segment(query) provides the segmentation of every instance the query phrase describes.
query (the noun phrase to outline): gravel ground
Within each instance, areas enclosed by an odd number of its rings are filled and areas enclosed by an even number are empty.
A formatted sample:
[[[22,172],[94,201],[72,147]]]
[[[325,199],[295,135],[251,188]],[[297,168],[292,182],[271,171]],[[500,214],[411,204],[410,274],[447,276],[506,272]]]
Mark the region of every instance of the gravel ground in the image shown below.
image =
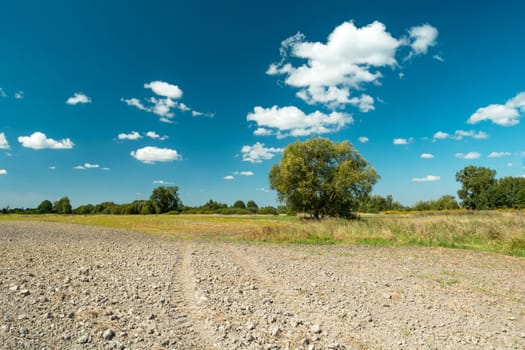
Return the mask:
[[[525,349],[525,259],[458,250],[417,248],[328,247],[182,241],[95,227],[33,222],[0,222],[0,349],[383,349]]]

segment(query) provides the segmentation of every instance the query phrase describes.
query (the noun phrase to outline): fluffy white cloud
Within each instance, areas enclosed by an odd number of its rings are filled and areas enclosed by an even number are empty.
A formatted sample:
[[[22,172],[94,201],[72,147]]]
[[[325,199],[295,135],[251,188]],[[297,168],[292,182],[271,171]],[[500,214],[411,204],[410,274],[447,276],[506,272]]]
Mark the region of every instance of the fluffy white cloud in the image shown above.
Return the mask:
[[[434,56],[433,54],[433,59],[437,60],[438,61],[443,62],[446,60],[443,57],[437,54],[435,54]]]
[[[4,169],[0,169],[0,175],[7,175],[8,174],[7,170]]]
[[[168,137],[167,135],[161,137],[161,136],[154,131],[148,131],[146,134],[146,136],[152,139],[157,139],[163,141],[169,138]]]
[[[226,180],[233,180],[235,177],[231,175],[228,175],[223,178]]]
[[[525,111],[525,92],[521,92],[514,97],[510,99],[504,104],[492,104],[478,109],[475,113],[471,115],[467,122],[471,124],[475,124],[479,122],[488,120],[498,125],[505,126],[513,126],[519,124],[519,119]]]
[[[167,148],[162,148],[147,146],[148,147],[141,148],[131,152],[131,156],[140,161],[145,163],[152,164],[159,162],[169,162],[182,159],[176,150],[171,149]]]
[[[83,104],[90,103],[92,102],[90,97],[89,97],[85,94],[81,92],[78,92],[74,93],[74,96],[70,97],[66,100],[66,103],[70,105]]]
[[[176,85],[161,81],[152,81],[152,82],[144,84],[144,88],[148,88],[152,90],[156,95],[166,97],[172,99],[180,99],[183,94],[182,90]]]
[[[8,96],[6,92],[5,92],[3,88],[0,88],[0,97],[5,98],[9,97]]]
[[[440,131],[436,132],[433,137],[434,142],[438,140],[447,139],[461,140],[466,137],[470,137],[474,139],[484,139],[488,138],[488,134],[482,131],[477,132],[472,130],[468,131],[460,130],[456,130],[454,134],[452,135],[448,133]]]
[[[252,113],[247,114],[247,120],[255,122],[259,128],[254,132],[258,135],[264,134],[269,135],[273,134],[279,137],[295,136],[293,137],[306,136],[313,134],[322,134],[336,132],[348,124],[354,122],[352,116],[346,113],[334,112],[327,114],[317,111],[307,115],[302,111],[294,106],[281,107],[275,106],[268,108],[257,106]]]
[[[48,169],[51,170],[56,170],[56,166],[49,166]]]
[[[265,145],[258,142],[252,146],[247,145],[243,146],[241,150],[242,154],[243,161],[254,163],[260,163],[264,160],[269,160],[273,158],[276,153],[281,153],[284,149],[280,148],[265,147]]]
[[[397,67],[396,55],[400,47],[410,46],[415,54],[421,54],[426,53],[429,46],[435,45],[438,31],[428,24],[418,27],[412,27],[409,31],[410,38],[395,39],[387,30],[383,23],[376,21],[360,28],[355,26],[354,22],[348,21],[338,26],[329,34],[326,43],[305,41],[305,37],[301,32],[282,41],[280,49],[281,62],[271,64],[265,73],[272,75],[285,75],[285,84],[299,89],[297,96],[310,104],[319,103],[335,108],[349,104],[359,107],[364,112],[374,109],[372,96],[364,94],[359,97],[352,96],[351,90],[362,90],[364,85],[372,83],[379,84],[382,76],[380,69],[386,67]],[[295,66],[287,61],[289,57],[305,61],[302,65]]]
[[[142,138],[142,137],[139,132],[133,131],[132,132],[128,134],[122,133],[118,134],[118,139],[121,140],[137,140]]]
[[[434,155],[429,153],[422,153],[420,156],[421,158],[426,159],[430,159],[434,158]]]
[[[425,176],[427,177],[419,178],[412,178],[412,182],[429,182],[438,181],[440,180],[440,176],[430,175]]]
[[[362,136],[358,138],[358,141],[361,143],[365,143],[369,142],[369,138],[365,136]]]
[[[85,165],[79,165],[74,167],[74,169],[79,170],[93,169],[97,169],[100,168],[100,165],[96,164],[87,163],[87,162],[83,164]],[[108,168],[104,168],[104,170],[109,170]]]
[[[488,158],[498,158],[508,156],[512,155],[511,154],[510,152],[491,152],[488,156]]]
[[[394,138],[393,140],[393,144],[396,145],[407,145],[413,143],[415,141],[414,138],[410,137],[409,139],[401,138]]]
[[[250,171],[242,171],[238,173],[240,174],[238,175],[245,176],[251,176],[255,175],[254,172]]]
[[[140,110],[150,111],[145,107],[140,100],[136,98],[132,98],[128,99],[121,98],[121,101],[125,103],[130,106],[134,106]]]
[[[24,97],[24,92],[20,90],[20,91],[15,92],[14,98],[17,99],[23,99]]]
[[[478,159],[481,155],[480,153],[476,152],[470,152],[465,154],[463,153],[456,153],[455,156],[456,158],[468,160]]]
[[[0,149],[10,149],[10,146],[5,135],[6,134],[2,132],[1,134],[0,132]]]
[[[434,27],[428,24],[423,25],[410,28],[408,32],[409,34],[409,40],[412,51],[414,55],[426,54],[430,46],[434,46],[437,44],[436,40],[438,36],[438,30]]]
[[[22,136],[18,137],[18,141],[23,147],[35,149],[71,149],[74,147],[74,143],[68,138],[57,141],[51,138],[47,138],[45,134],[38,131],[29,136]]]
[[[152,82],[144,84],[144,88],[151,90],[156,96],[148,98],[144,103],[140,100],[136,98],[125,99],[121,97],[121,101],[140,110],[155,114],[159,116],[161,122],[169,123],[173,123],[172,119],[175,115],[173,110],[177,109],[183,112],[191,112],[193,116],[199,116],[203,115],[213,117],[213,114],[207,114],[193,110],[181,101],[175,101],[183,97],[183,91],[176,85],[161,81],[152,81]]]

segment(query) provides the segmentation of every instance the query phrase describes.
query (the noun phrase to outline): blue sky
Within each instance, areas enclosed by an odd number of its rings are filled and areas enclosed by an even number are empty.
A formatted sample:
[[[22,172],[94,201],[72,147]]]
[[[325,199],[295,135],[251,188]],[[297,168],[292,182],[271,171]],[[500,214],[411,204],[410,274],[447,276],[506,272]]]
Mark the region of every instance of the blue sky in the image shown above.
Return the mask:
[[[516,14],[525,12],[525,5],[517,1],[481,1],[468,5],[455,1],[301,1],[229,1],[213,1],[11,1],[2,3],[0,22],[0,207],[35,207],[44,199],[55,200],[67,194],[75,206],[112,200],[121,203],[147,198],[155,186],[176,184],[185,205],[201,205],[210,198],[231,204],[237,199],[254,200],[260,205],[276,205],[276,193],[268,190],[268,170],[280,159],[281,151],[289,143],[319,135],[337,141],[348,140],[375,167],[381,177],[373,193],[388,195],[407,205],[457,192],[455,172],[470,164],[496,169],[498,177],[525,175],[525,128],[521,118],[525,113],[525,47],[523,41],[525,22]]]

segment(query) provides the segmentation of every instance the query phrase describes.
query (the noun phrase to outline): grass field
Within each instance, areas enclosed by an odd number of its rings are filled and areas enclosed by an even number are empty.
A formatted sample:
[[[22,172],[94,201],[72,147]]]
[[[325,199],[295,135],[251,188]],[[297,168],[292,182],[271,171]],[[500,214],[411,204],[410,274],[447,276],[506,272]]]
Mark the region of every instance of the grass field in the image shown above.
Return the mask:
[[[498,211],[482,212],[453,211],[449,212],[436,212],[383,215],[364,215],[358,220],[353,221],[335,220],[311,221],[293,217],[253,216],[185,215],[158,215],[136,216],[98,215],[89,216],[77,215],[8,215],[0,216],[0,220],[27,220],[59,222],[109,227],[185,239],[209,239],[312,244],[348,244],[394,246],[429,246],[481,250],[516,256],[525,256],[525,211]]]

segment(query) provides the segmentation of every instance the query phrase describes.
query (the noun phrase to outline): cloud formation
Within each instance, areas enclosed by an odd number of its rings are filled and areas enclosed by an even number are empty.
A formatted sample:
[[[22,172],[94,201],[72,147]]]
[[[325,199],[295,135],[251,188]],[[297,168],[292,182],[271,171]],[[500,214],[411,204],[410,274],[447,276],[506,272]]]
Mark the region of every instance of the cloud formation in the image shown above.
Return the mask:
[[[0,169],[0,175],[7,175],[8,174],[7,170],[4,169]]]
[[[362,136],[358,138],[358,141],[361,143],[365,143],[369,142],[369,138],[365,136]]]
[[[10,149],[10,146],[7,140],[6,136],[4,132],[0,133],[0,149]]]
[[[132,132],[128,134],[122,133],[118,134],[118,140],[137,140],[142,138],[142,137],[139,132],[133,131]]]
[[[43,133],[38,131],[29,136],[22,136],[18,137],[19,143],[24,147],[33,149],[37,150],[44,149],[71,149],[74,147],[74,143],[68,138],[57,141],[51,138],[47,138],[47,136]]]
[[[438,181],[440,180],[440,176],[430,175],[425,176],[427,177],[419,178],[412,178],[411,182],[431,182]]]
[[[193,116],[212,116],[214,115],[195,111],[182,102],[178,101],[183,97],[183,91],[179,86],[162,81],[154,81],[144,84],[144,88],[151,90],[155,95],[143,101],[137,98],[121,98],[121,101],[140,110],[158,115],[161,122],[168,123],[173,123],[173,119],[175,116],[174,110],[178,110],[184,112],[191,112]]]
[[[233,180],[235,177],[231,175],[228,175],[223,178],[226,180]]]
[[[407,139],[405,138],[394,138],[393,140],[393,144],[396,145],[407,145],[413,143],[415,141],[414,138],[411,137]]]
[[[495,124],[508,127],[509,126],[513,126],[519,124],[519,118],[523,117],[523,112],[525,112],[525,92],[520,92],[514,97],[510,99],[504,104],[493,104],[480,108],[473,114],[470,117],[466,122],[470,124],[475,124],[484,121],[490,121]]]
[[[511,156],[511,153],[509,152],[491,152],[488,156],[488,158],[498,158],[507,156]]]
[[[420,156],[420,158],[425,159],[430,159],[434,158],[434,155],[429,153],[422,153]]]
[[[469,152],[467,153],[457,153],[456,152],[455,157],[460,159],[471,160],[480,158],[481,154],[477,152]]]
[[[285,84],[298,89],[297,96],[309,104],[323,104],[333,109],[350,105],[358,107],[363,113],[374,109],[374,98],[366,94],[354,95],[354,92],[363,90],[366,84],[379,84],[382,77],[381,69],[386,67],[393,68],[398,67],[396,56],[402,47],[409,47],[409,57],[427,53],[429,47],[435,45],[438,34],[437,29],[428,24],[413,27],[408,30],[408,37],[396,38],[389,33],[383,23],[376,21],[362,27],[357,27],[351,20],[338,25],[329,35],[326,42],[307,42],[303,34],[299,33],[282,41],[280,49],[281,60],[270,65],[266,73],[270,75],[285,75]],[[296,66],[290,62],[290,58],[304,62]]]
[[[73,94],[75,95],[71,97],[70,97],[66,100],[66,104],[73,105],[90,103],[92,102],[90,97],[89,97],[85,94],[81,92],[77,92]]]
[[[148,131],[145,135],[150,138],[153,139],[157,139],[161,141],[167,140],[168,138],[168,136],[167,135],[161,136],[154,131]]]
[[[79,165],[74,167],[75,170],[81,170],[92,169],[96,169],[100,168],[100,165],[96,164],[87,163],[87,162],[83,165]],[[106,169],[108,168],[103,168]]]
[[[171,149],[167,148],[161,148],[149,146],[142,148],[138,149],[130,153],[132,157],[144,163],[151,164],[158,162],[170,162],[181,159],[181,157],[176,150]]]
[[[264,160],[269,160],[273,158],[276,153],[281,153],[284,149],[280,148],[265,147],[265,145],[258,142],[251,146],[247,145],[243,146],[241,150],[242,156],[243,161],[254,163],[260,163]]]
[[[436,132],[433,136],[433,141],[441,140],[446,139],[461,140],[467,137],[469,137],[475,139],[486,139],[488,138],[488,134],[486,132],[480,131],[477,132],[472,130],[468,131],[460,130],[456,130],[453,135],[445,132],[440,131]]]
[[[352,116],[346,113],[334,112],[327,114],[318,111],[308,114],[306,114],[301,110],[294,106],[281,107],[275,106],[268,108],[257,106],[252,113],[247,114],[247,120],[256,123],[258,128],[254,131],[254,135],[261,136],[274,135],[280,138],[291,136],[295,137],[308,136],[314,134],[321,134],[332,133],[338,131],[346,125],[354,122]]]

